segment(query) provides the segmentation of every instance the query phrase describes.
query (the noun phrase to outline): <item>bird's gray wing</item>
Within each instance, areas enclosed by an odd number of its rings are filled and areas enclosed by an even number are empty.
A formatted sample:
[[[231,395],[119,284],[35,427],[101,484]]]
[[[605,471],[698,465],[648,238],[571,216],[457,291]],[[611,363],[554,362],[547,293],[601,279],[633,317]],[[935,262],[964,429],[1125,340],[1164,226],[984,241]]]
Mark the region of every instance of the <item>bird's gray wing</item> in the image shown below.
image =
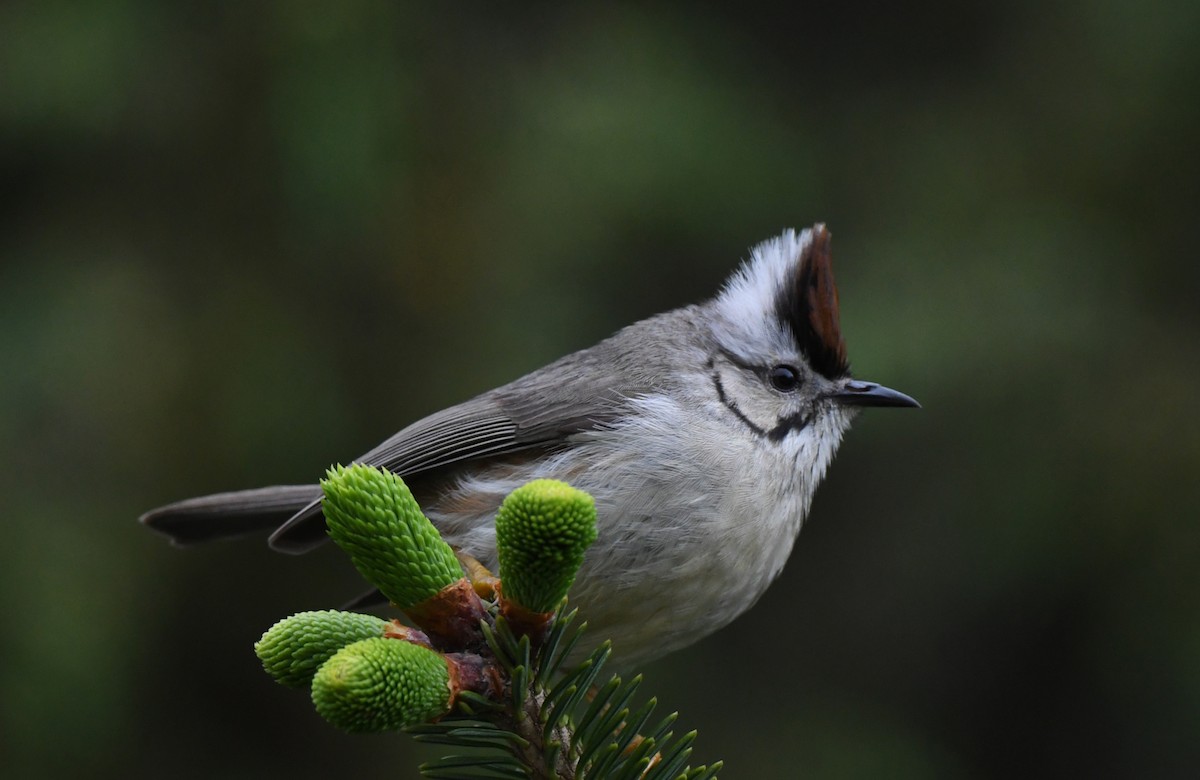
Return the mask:
[[[466,460],[512,451],[526,444],[519,435],[519,424],[490,398],[483,396],[438,412],[414,423],[395,434],[359,458],[357,462],[378,466],[403,477]]]
[[[140,517],[141,522],[154,530],[167,535],[178,547],[220,539],[235,537],[276,528],[301,509],[320,497],[321,489],[315,484],[301,485],[284,485],[208,495],[176,502],[147,512]]]
[[[627,395],[616,391],[616,380],[600,371],[600,366],[584,352],[572,355],[503,387],[441,411],[413,423],[356,460],[406,477],[468,461],[539,447],[551,447],[576,433],[602,426],[617,418]],[[271,548],[295,554],[308,551],[326,538],[318,497],[290,518],[270,536]]]

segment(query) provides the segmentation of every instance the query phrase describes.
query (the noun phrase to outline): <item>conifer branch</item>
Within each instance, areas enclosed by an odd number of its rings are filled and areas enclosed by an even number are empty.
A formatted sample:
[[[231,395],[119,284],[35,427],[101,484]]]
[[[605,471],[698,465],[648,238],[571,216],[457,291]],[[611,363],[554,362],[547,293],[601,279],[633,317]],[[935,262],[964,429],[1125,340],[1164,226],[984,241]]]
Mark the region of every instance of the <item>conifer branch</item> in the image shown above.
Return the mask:
[[[454,552],[422,513],[401,478],[376,468],[356,465],[331,469],[322,484],[329,533],[363,575],[415,624],[416,628],[366,615],[333,611],[299,613],[274,625],[254,647],[266,670],[280,683],[295,687],[310,685],[316,710],[332,724],[353,734],[405,730],[417,740],[467,750],[420,766],[426,778],[532,778],[536,780],[581,780],[585,778],[626,778],[630,780],[705,780],[716,776],[722,765],[687,767],[696,732],[674,737],[674,713],[648,729],[657,700],[633,705],[642,677],[600,679],[612,648],[605,641],[580,663],[570,663],[587,625],[574,626],[577,611],[564,612],[565,597],[588,547],[596,538],[595,508],[590,496],[561,482],[538,480],[518,489],[504,501],[496,520],[500,581],[470,560],[467,577]]]

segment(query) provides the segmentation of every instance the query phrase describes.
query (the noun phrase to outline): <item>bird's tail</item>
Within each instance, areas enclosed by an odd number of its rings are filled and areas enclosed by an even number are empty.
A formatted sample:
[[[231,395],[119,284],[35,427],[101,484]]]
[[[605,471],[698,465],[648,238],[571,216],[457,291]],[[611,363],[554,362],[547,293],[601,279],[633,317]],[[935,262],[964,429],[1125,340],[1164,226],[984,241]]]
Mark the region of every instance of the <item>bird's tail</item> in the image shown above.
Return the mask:
[[[321,490],[318,485],[277,486],[215,494],[181,501],[152,510],[141,516],[140,521],[152,529],[170,537],[175,544],[182,546],[276,529],[271,538],[271,546],[282,551],[295,553],[307,551],[326,538],[320,507]]]

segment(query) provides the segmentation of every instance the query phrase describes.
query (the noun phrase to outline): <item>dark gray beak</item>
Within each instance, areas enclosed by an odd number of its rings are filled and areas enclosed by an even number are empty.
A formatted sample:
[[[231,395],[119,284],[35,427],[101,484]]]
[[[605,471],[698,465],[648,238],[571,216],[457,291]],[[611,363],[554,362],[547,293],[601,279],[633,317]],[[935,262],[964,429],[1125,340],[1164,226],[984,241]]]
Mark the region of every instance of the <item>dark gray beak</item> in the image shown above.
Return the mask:
[[[870,382],[854,380],[850,380],[845,383],[841,389],[830,394],[831,398],[843,405],[865,407],[911,407],[920,408],[919,402],[904,393]]]

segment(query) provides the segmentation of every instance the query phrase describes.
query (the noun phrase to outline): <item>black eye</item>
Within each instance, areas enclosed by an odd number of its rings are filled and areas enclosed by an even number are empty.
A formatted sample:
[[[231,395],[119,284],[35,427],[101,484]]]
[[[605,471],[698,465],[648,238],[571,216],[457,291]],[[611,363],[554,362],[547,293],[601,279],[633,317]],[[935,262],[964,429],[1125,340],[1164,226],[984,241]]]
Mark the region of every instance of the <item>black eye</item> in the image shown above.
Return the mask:
[[[780,364],[769,369],[767,373],[767,379],[776,390],[783,392],[790,392],[795,390],[799,387],[801,380],[799,371],[795,368],[788,365]]]

